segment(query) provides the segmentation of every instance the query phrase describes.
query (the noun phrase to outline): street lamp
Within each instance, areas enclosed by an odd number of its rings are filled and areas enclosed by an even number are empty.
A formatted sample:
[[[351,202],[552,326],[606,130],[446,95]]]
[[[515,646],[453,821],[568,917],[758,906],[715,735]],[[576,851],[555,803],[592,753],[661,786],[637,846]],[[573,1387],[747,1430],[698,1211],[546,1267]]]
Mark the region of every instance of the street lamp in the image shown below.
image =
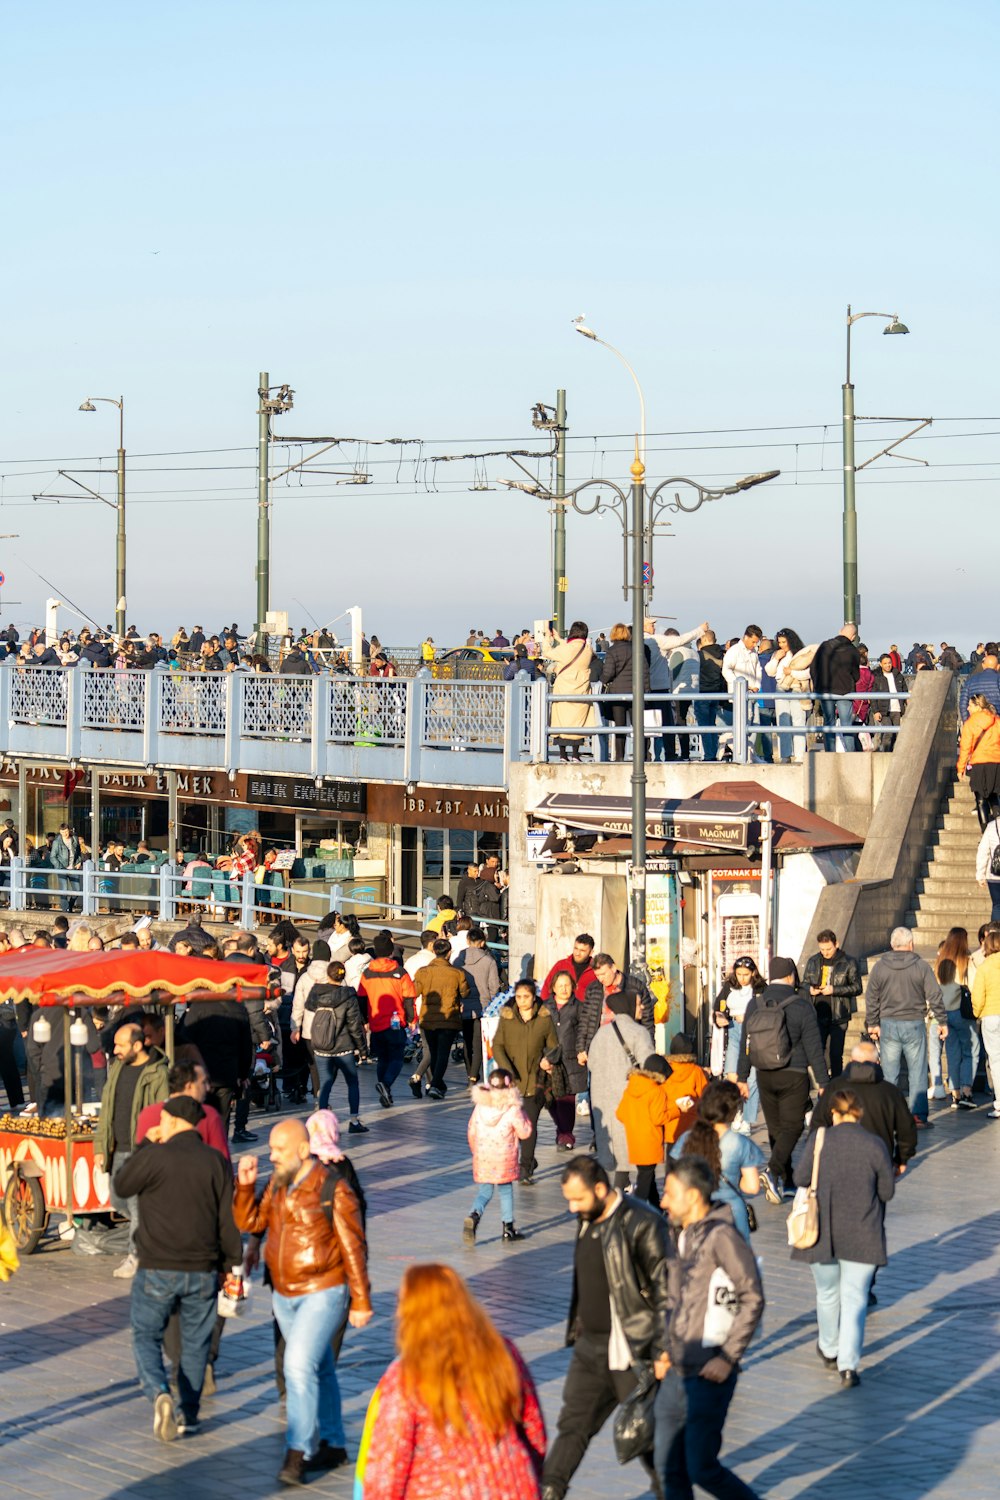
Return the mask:
[[[117,456],[117,505],[115,607],[116,631],[119,638],[124,638],[126,631],[126,532],[125,507],[124,398],[89,397],[77,408],[84,412],[96,412],[95,400],[116,406],[119,412],[119,442]]]
[[[634,966],[644,974],[646,958],[646,791],[644,713],[644,623],[647,594],[652,592],[652,544],[657,514],[664,510],[692,512],[709,500],[741,492],[778,476],[779,470],[748,476],[732,485],[714,490],[687,478],[671,478],[658,483],[649,496],[649,524],[647,518],[644,456],[646,431],[645,404],[642,389],[633,367],[621,352],[596,335],[579,317],[573,321],[578,333],[608,348],[628,368],[640,400],[640,433],[637,437],[629,494],[609,480],[586,480],[566,496],[580,514],[592,514],[611,508],[618,512],[625,542],[624,593],[632,592],[632,774],[631,901]],[[676,489],[671,500],[662,493],[679,484],[694,490],[696,495],[685,503]],[[602,491],[592,505],[580,505],[579,495],[590,487]],[[632,583],[628,579],[628,539],[632,540]],[[609,489],[616,498],[603,498]]]
[[[851,329],[855,322],[868,316],[886,319],[883,335],[908,334],[909,328],[900,321],[898,315],[875,312],[864,312],[853,314],[848,304],[846,324],[847,331],[846,376],[842,389],[844,498],[843,503],[843,566],[844,622],[860,626],[860,603],[858,585],[855,444],[854,386],[851,382]]]

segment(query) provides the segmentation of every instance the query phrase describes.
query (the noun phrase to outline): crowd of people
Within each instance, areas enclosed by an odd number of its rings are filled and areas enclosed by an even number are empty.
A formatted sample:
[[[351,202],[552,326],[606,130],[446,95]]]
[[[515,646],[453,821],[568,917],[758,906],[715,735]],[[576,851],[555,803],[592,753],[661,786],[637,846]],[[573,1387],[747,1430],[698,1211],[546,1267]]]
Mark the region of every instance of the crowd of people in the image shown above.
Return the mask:
[[[656,1047],[657,1008],[648,988],[581,932],[544,977],[503,990],[485,931],[447,899],[416,953],[405,959],[386,931],[367,944],[352,918],[333,913],[314,938],[279,924],[262,938],[235,931],[216,946],[196,916],[171,942],[174,951],[267,961],[281,994],[277,1002],[201,1004],[179,1022],[173,1064],[165,1059],[162,1017],[130,1010],[89,1012],[104,1067],[94,1161],[110,1174],[112,1202],[128,1225],[128,1253],[114,1275],[132,1279],[132,1328],[137,1366],[158,1439],[196,1436],[228,1315],[240,1316],[251,1271],[263,1254],[275,1323],[277,1383],[287,1402],[284,1485],[349,1462],[335,1361],[346,1328],[362,1329],[372,1316],[364,1183],[342,1147],[332,1091],[346,1084],[349,1135],[360,1134],[358,1067],[374,1058],[378,1102],[391,1110],[393,1085],[409,1059],[411,1092],[428,1101],[468,1084],[471,1200],[459,1237],[475,1248],[498,1194],[501,1242],[514,1248],[528,1234],[541,1119],[550,1118],[565,1204],[577,1223],[567,1338],[573,1350],[551,1439],[523,1359],[447,1265],[411,1266],[402,1280],[397,1325],[398,1357],[374,1390],[356,1463],[364,1500],[451,1495],[454,1473],[475,1492],[563,1500],[593,1437],[614,1413],[618,1454],[640,1458],[656,1495],[754,1493],[719,1461],[724,1427],[745,1352],[762,1316],[767,1269],[752,1252],[759,1200],[789,1206],[790,1257],[809,1266],[816,1293],[817,1357],[847,1391],[856,1388],[876,1276],[887,1260],[884,1215],[930,1121],[929,1099],[976,1109],[980,1032],[993,1077],[1000,1066],[1000,925],[983,927],[976,952],[955,928],[930,966],[913,951],[911,931],[897,928],[867,981],[864,1032],[849,1046],[861,989],[859,964],[826,930],[800,977],[791,959],[739,956],[712,1006],[712,1055],[702,1058],[684,1032]],[[252,1153],[230,1166],[230,1147],[257,1141],[246,1128],[255,1051],[283,1050],[287,1103],[298,1109],[312,1087],[312,1115],[287,1114],[270,1130],[267,1184]],[[28,1086],[39,1106],[62,1096],[61,1060],[52,1042],[29,1051]],[[96,935],[60,919],[34,943],[89,947]],[[19,1007],[15,1020],[29,1044],[34,1015]],[[154,941],[146,929],[121,938],[126,947]],[[753,1138],[759,1108],[767,1144]],[[0,951],[25,937],[0,936]]]
[[[904,659],[895,643],[875,657],[858,638],[856,625],[846,623],[834,637],[807,645],[791,626],[769,633],[752,623],[740,635],[721,642],[707,621],[688,631],[659,630],[655,618],[645,620],[643,644],[644,737],[646,758],[670,761],[731,759],[732,697],[741,678],[745,682],[756,758],[767,763],[801,763],[813,738],[827,750],[891,752],[915,675],[924,670],[947,670],[963,674],[982,667],[990,646],[980,644],[967,663],[955,647],[943,644],[939,654],[916,644]],[[557,738],[562,759],[580,759],[588,733],[594,735],[599,759],[624,760],[632,720],[633,666],[632,627],[620,622],[594,641],[586,622],[575,621],[564,639],[554,634],[546,651],[553,694],[579,701],[553,703],[551,726],[566,732]],[[715,701],[697,695],[718,695]]]

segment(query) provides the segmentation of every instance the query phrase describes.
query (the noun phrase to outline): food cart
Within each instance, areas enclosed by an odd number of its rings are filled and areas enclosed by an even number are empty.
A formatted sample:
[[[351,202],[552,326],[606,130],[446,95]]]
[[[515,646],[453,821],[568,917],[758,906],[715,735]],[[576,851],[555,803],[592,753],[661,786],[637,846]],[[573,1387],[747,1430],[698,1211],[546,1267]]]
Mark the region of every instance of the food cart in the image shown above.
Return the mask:
[[[20,1253],[29,1254],[37,1247],[52,1213],[64,1213],[70,1225],[74,1215],[103,1213],[110,1209],[110,1178],[95,1165],[93,1142],[98,1117],[84,1110],[82,1095],[81,1050],[72,1035],[74,1011],[97,1006],[121,1006],[164,1010],[167,1057],[173,1062],[174,1006],[229,999],[239,1001],[267,997],[267,966],[217,961],[159,951],[63,952],[25,947],[0,957],[0,1001],[31,1004],[48,1025],[63,1027],[64,1107],[60,1117],[0,1116],[0,1209]]]

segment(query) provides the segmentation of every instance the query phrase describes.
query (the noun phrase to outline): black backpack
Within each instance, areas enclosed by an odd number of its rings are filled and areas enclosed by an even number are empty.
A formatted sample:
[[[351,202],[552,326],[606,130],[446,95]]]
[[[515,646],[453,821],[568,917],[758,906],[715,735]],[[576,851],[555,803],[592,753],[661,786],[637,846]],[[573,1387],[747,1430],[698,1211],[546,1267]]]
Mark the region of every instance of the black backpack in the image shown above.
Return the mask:
[[[334,1046],[337,1041],[340,1028],[337,1008],[332,1003],[324,1003],[320,1000],[313,1011],[309,1040],[316,1054],[324,1056],[332,1055]],[[306,1009],[312,1008],[307,1000]]]
[[[779,1002],[764,1001],[758,995],[754,1010],[747,1015],[744,1021],[744,1044],[751,1067],[761,1071],[770,1071],[786,1067],[791,1059],[792,1045],[785,1012],[788,1006],[799,997],[793,992],[787,999]]]
[[[366,1226],[367,1201],[354,1167],[346,1154],[340,1162],[331,1162],[326,1164],[327,1174],[320,1192],[320,1205],[331,1228],[333,1227],[334,1199],[337,1182],[341,1180],[345,1181],[355,1195],[359,1205],[363,1230]]]

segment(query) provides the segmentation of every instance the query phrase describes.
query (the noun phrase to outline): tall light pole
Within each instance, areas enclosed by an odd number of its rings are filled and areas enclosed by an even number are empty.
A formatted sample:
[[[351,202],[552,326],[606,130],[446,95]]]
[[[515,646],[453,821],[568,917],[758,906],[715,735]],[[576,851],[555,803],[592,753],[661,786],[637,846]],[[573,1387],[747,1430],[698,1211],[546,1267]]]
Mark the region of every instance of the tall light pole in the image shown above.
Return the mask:
[[[645,700],[645,653],[644,626],[647,580],[644,575],[646,531],[645,458],[646,424],[645,398],[635,370],[621,352],[596,335],[581,318],[574,319],[574,326],[581,335],[609,349],[628,370],[639,398],[640,430],[636,437],[635,457],[631,467],[631,525],[627,532],[632,541],[632,753],[631,796],[632,800],[631,899],[634,948],[633,958],[640,966],[645,964],[646,941],[645,863],[646,859],[646,786],[644,720]]]
[[[119,442],[117,454],[117,502],[115,608],[116,634],[123,639],[126,632],[126,539],[125,494],[124,401],[124,397],[117,398],[89,397],[78,407],[81,412],[96,412],[95,400],[118,407],[119,414]]]
[[[270,422],[272,417],[292,409],[294,393],[287,384],[270,388],[268,372],[261,372],[259,376],[258,398],[258,501],[256,582],[256,630],[258,638],[265,629],[266,619],[270,606],[270,496],[269,447],[271,440]],[[277,392],[271,397],[271,389]]]
[[[887,320],[882,334],[907,334],[910,329],[899,320],[898,315],[873,312],[852,313],[848,304],[846,324],[846,377],[842,388],[844,497],[843,502],[843,566],[844,622],[860,626],[860,601],[858,586],[854,387],[851,381],[851,332],[853,324],[860,319],[873,316]]]
[[[626,596],[631,588],[633,608],[632,639],[632,775],[631,903],[633,943],[632,964],[642,973],[646,966],[646,792],[644,716],[645,705],[644,682],[645,653],[644,631],[645,607],[652,583],[652,547],[657,518],[663,510],[691,513],[706,502],[742,492],[779,476],[779,470],[752,475],[722,488],[710,488],[688,478],[676,477],[658,482],[647,497],[644,460],[646,431],[645,400],[635,371],[619,350],[603,341],[578,317],[573,324],[583,336],[605,346],[627,367],[640,399],[640,423],[628,494],[612,481],[588,480],[571,490],[567,498],[581,515],[612,509],[618,512],[626,542],[624,591]],[[593,489],[612,493],[615,499],[600,495],[591,505],[580,503],[581,493]],[[628,539],[632,541],[631,584],[628,577]],[[695,494],[683,500],[677,486],[684,486]],[[539,486],[529,492],[543,494]]]

